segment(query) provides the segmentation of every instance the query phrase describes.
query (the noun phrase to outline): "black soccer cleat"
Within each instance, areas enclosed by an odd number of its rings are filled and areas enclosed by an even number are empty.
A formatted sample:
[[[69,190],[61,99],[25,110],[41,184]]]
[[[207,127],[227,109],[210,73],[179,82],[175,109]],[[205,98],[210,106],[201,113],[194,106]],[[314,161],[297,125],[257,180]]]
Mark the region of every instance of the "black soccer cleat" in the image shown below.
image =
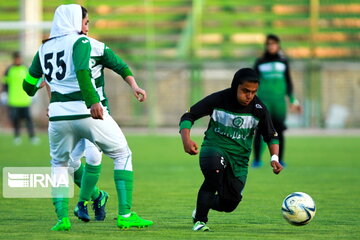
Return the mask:
[[[78,202],[77,207],[77,217],[83,221],[85,222],[89,222],[90,220],[90,216],[88,215],[88,211],[87,204],[88,206],[88,201],[80,201],[82,202]]]
[[[93,208],[95,215],[95,219],[98,221],[102,221],[105,219],[106,215],[105,207],[108,199],[109,194],[104,191],[100,191],[100,193],[99,197],[94,200],[93,203]]]

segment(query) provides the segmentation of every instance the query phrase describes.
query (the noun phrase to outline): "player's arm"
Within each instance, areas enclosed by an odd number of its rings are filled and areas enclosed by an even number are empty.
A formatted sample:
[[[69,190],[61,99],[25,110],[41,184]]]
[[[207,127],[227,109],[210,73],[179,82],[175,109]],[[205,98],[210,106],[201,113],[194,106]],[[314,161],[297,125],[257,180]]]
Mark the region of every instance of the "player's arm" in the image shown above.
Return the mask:
[[[131,70],[127,64],[110,49],[109,47],[105,46],[103,61],[103,66],[107,68],[111,69],[121,76],[128,85],[132,88],[134,95],[137,99],[138,101],[142,102],[146,100],[147,96],[145,90],[141,89],[138,85],[135,79]]]
[[[275,174],[279,174],[283,168],[279,162],[279,144],[278,135],[273,125],[270,115],[266,109],[265,107],[264,109],[264,113],[260,120],[259,121],[258,129],[263,137],[264,141],[268,144],[268,148],[270,153],[271,158],[270,163],[272,167]]]
[[[198,152],[198,146],[195,142],[191,140],[190,133],[192,127],[195,121],[200,118],[207,115],[211,114],[218,99],[218,93],[216,93],[206,97],[191,107],[181,118],[179,126],[180,126],[180,132],[183,144],[184,151],[192,155],[196,155]]]
[[[7,81],[8,77],[8,74],[10,67],[8,67],[5,72],[4,75],[3,81],[2,84],[2,88],[1,92],[8,92],[8,79]]]
[[[285,63],[286,67],[285,71],[286,89],[287,96],[289,97],[290,105],[291,103],[290,108],[292,111],[300,113],[302,110],[301,105],[300,105],[298,100],[295,97],[293,91],[293,84],[291,76],[290,71],[289,63],[286,61]]]
[[[95,119],[103,119],[103,109],[100,103],[100,99],[91,81],[91,73],[89,67],[90,56],[91,48],[90,42],[87,38],[83,37],[78,39],[75,43],[73,47],[73,60],[76,74],[80,89],[81,92],[86,105],[89,108],[91,108],[91,116]]]
[[[26,93],[30,96],[34,96],[36,94],[37,90],[43,87],[44,83],[42,77],[43,73],[38,52],[37,52],[33,59],[32,63],[30,67],[26,77],[23,82],[23,88]]]

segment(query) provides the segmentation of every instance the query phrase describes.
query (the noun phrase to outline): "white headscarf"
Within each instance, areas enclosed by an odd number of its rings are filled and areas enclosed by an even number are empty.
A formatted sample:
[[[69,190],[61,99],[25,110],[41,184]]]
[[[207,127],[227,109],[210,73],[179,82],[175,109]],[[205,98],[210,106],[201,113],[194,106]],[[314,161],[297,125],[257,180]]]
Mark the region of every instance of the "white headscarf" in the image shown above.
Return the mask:
[[[67,5],[60,5],[55,11],[54,18],[52,24],[50,36],[50,38],[53,38],[70,34],[75,33],[80,33],[82,28],[82,10],[80,5],[76,4],[69,4]]]

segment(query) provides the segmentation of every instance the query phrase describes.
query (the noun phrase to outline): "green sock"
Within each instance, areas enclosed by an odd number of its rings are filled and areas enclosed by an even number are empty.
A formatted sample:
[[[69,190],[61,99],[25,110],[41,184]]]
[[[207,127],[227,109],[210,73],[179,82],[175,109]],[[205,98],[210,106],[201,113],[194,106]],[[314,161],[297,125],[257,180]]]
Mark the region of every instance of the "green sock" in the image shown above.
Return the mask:
[[[84,168],[84,164],[81,163],[80,167],[74,172],[74,182],[80,189],[81,185],[81,181],[83,174]]]
[[[91,200],[94,200],[100,196],[100,191],[98,187],[96,186],[95,186],[91,194]]]
[[[79,169],[74,172],[74,182],[80,189],[81,185],[81,182],[83,174],[84,168],[84,164],[81,164],[79,168]],[[91,200],[93,200],[99,197],[100,193],[99,189],[96,185],[94,188],[94,189],[91,194]]]
[[[63,218],[64,217],[68,217],[68,198],[53,198],[52,200],[55,207],[55,211],[59,220]]]
[[[101,165],[95,166],[88,164],[85,165],[85,170],[83,174],[82,179],[80,191],[80,196],[79,201],[89,201],[94,190],[97,182],[99,178],[101,170]]]
[[[132,201],[133,179],[133,173],[132,171],[120,170],[114,170],[114,179],[118,197],[118,214],[121,215],[125,215],[131,213]]]

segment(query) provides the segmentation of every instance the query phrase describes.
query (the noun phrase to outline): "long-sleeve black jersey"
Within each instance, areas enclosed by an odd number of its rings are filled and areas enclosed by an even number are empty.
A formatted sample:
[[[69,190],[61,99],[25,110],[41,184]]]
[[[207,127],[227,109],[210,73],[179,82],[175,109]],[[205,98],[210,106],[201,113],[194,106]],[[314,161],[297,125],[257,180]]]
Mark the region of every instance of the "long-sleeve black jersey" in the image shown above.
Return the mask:
[[[201,117],[209,115],[210,119],[202,145],[204,147],[208,147],[215,148],[224,153],[226,158],[229,162],[235,176],[244,182],[248,172],[248,164],[251,151],[253,138],[255,130],[260,131],[265,141],[269,144],[278,144],[278,139],[277,134],[274,128],[269,114],[264,105],[256,95],[253,101],[247,106],[240,105],[230,88],[212,94],[206,97],[194,105],[181,117],[180,126],[180,130],[184,128],[191,128],[195,121]]]
[[[269,114],[264,105],[256,95],[253,101],[247,106],[243,106],[239,104],[236,98],[232,93],[230,88],[212,94],[206,97],[191,107],[181,118],[180,125],[180,129],[186,128],[190,128],[196,120],[204,116],[208,115],[211,117],[205,136],[203,143],[204,146],[216,146],[232,154],[241,156],[248,160],[250,154],[254,132],[257,128],[262,135],[265,141],[269,143],[271,142],[278,143],[277,134],[274,128]]]

